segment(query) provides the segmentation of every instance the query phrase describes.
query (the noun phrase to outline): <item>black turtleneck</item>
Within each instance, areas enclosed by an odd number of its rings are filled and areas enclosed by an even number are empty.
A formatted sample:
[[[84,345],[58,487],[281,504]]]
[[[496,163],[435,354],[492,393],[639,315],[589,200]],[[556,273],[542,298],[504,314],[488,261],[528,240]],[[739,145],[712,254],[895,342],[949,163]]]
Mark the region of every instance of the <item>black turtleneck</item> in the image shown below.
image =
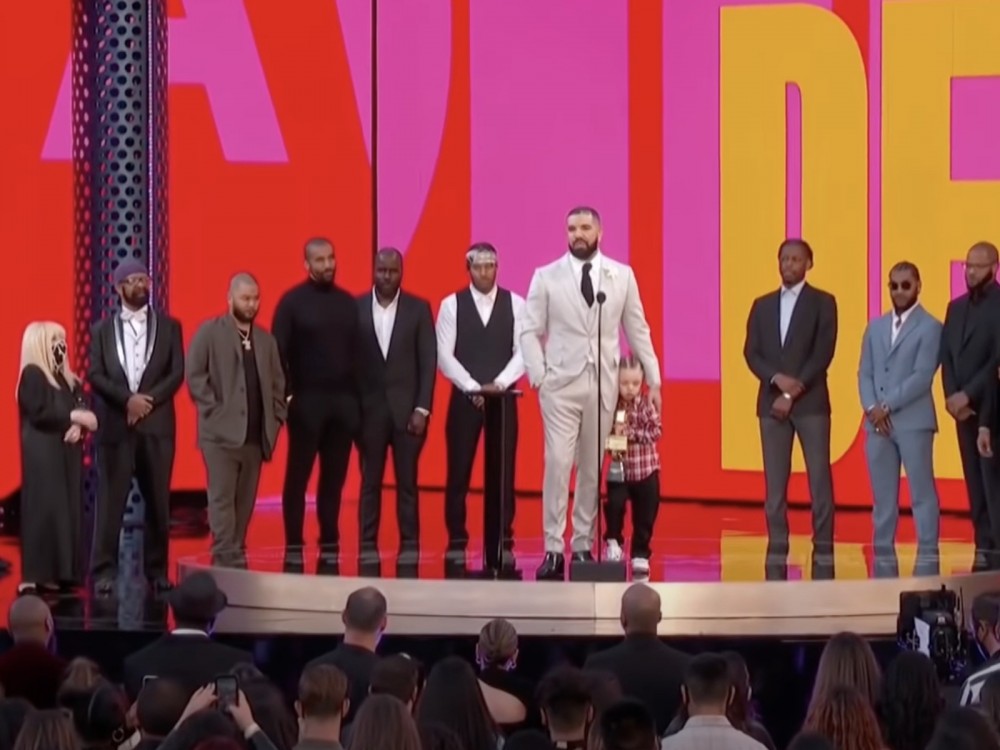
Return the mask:
[[[335,392],[354,391],[356,387],[355,373],[358,343],[357,303],[351,294],[337,286],[317,283],[309,279],[286,292],[279,302],[274,317],[273,330],[285,368],[289,394],[313,391]]]

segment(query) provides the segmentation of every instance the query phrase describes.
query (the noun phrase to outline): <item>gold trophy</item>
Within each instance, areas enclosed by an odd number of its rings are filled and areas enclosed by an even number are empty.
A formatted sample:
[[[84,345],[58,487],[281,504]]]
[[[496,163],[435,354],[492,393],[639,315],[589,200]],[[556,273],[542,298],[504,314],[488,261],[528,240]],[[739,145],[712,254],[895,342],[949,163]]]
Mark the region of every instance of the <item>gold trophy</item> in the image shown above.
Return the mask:
[[[611,462],[608,470],[607,479],[608,483],[621,483],[625,482],[624,458],[628,445],[627,435],[621,434],[610,434],[606,442],[606,450],[611,454]],[[616,410],[613,426],[613,430],[620,427],[624,428],[626,421],[626,410]]]

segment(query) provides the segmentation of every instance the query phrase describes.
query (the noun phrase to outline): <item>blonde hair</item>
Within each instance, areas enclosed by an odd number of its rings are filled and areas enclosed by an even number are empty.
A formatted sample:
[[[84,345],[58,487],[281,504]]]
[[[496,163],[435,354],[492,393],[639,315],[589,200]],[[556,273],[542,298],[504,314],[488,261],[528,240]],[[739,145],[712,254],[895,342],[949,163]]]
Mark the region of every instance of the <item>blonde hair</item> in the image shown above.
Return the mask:
[[[59,339],[66,340],[66,330],[59,324],[51,321],[30,322],[25,329],[22,339],[20,368],[17,387],[19,387],[21,378],[26,367],[33,365],[41,369],[49,383],[55,388],[61,387],[56,378],[57,374],[62,376],[66,383],[72,388],[78,384],[78,378],[70,368],[68,354],[64,359],[61,367],[57,367],[53,353],[53,343]]]
[[[487,623],[481,630],[478,642],[479,656],[486,665],[500,665],[512,658],[518,648],[518,636],[515,628],[510,622],[502,618],[496,618]]]

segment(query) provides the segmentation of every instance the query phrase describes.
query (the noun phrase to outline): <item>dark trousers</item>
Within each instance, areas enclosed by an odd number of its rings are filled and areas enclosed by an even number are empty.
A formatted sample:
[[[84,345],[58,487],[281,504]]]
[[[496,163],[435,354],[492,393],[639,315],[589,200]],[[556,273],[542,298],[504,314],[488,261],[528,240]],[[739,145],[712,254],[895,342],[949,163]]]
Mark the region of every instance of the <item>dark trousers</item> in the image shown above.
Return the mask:
[[[286,549],[301,548],[304,544],[303,534],[306,490],[317,455],[319,456],[319,472],[316,505],[321,547],[333,551],[339,546],[339,515],[343,490],[348,470],[353,439],[353,429],[341,415],[337,398],[323,394],[309,392],[295,395],[289,405],[288,434],[288,452],[282,498],[282,506]]]
[[[223,566],[246,567],[245,546],[247,532],[256,500],[263,455],[261,445],[249,443],[239,448],[232,448],[215,445],[203,444],[202,450],[207,472],[208,515],[212,541],[211,547],[213,564]]]
[[[396,480],[396,512],[399,529],[401,552],[415,552],[419,547],[419,529],[417,471],[419,457],[427,434],[418,437],[395,425],[387,407],[365,415],[362,428],[360,452],[362,475],[362,484],[359,511],[360,544],[362,555],[377,550],[382,501],[382,489],[388,449],[392,447],[394,471]]]
[[[503,515],[503,550],[513,550],[513,525],[515,513],[514,479],[518,424],[518,412],[514,398],[496,398],[489,401],[483,410],[478,409],[464,393],[453,389],[446,418],[447,472],[445,499],[445,520],[449,538],[448,550],[465,551],[469,538],[466,526],[466,504],[476,452],[485,425],[484,468],[484,548],[489,562],[496,563],[500,526],[501,504]],[[501,429],[501,418],[506,429]]]
[[[812,578],[817,579],[832,579],[835,574],[833,554],[834,532],[834,503],[830,457],[830,415],[797,415],[793,412],[789,420],[781,421],[768,417],[760,417],[760,426],[766,489],[765,511],[768,535],[767,557],[765,568],[766,578],[770,580],[787,579],[787,557],[789,550],[789,534],[787,514],[787,487],[791,471],[793,440],[798,435],[805,459],[811,500],[813,533]]]
[[[974,417],[956,424],[960,454],[974,531],[975,547],[974,570],[1000,570],[1000,461],[995,454],[991,459],[981,457],[976,446],[978,426]]]
[[[144,574],[151,578],[166,576],[168,564],[170,484],[175,452],[175,440],[173,436],[145,435],[131,430],[127,439],[119,442],[99,444],[98,461],[102,487],[99,491],[91,569],[94,578],[113,577],[117,574],[120,535],[133,475],[145,502],[144,537]]]
[[[626,508],[626,502],[630,499],[632,507],[633,536],[631,546],[631,557],[647,559],[651,556],[650,544],[660,502],[659,470],[644,479],[636,481],[607,483],[607,496],[604,509],[605,517],[605,540],[615,540],[622,546],[624,542],[623,530]]]

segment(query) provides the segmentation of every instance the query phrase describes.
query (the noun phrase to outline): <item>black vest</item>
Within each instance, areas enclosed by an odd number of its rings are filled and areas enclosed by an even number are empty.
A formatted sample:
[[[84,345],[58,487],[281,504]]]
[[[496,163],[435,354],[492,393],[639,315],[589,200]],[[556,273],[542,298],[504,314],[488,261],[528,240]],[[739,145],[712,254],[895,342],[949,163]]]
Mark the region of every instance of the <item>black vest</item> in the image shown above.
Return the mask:
[[[509,291],[498,287],[492,312],[488,324],[484,326],[471,290],[467,288],[456,294],[456,338],[454,356],[479,384],[490,384],[499,375],[512,357],[514,341],[514,319],[511,295]]]

